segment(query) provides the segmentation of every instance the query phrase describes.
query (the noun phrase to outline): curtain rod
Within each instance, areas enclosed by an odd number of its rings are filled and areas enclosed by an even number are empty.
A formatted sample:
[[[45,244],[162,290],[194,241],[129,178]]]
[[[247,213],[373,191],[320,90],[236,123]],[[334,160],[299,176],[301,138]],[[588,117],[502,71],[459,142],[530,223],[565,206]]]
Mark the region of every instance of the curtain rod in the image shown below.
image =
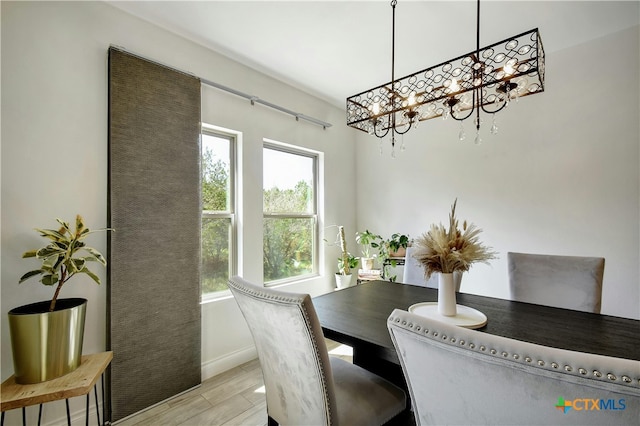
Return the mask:
[[[264,105],[295,117],[297,122],[301,119],[308,121],[321,126],[325,129],[332,126],[332,124],[306,115],[301,113],[298,113],[262,99],[256,96],[250,95],[229,87],[201,78],[201,82],[206,85],[211,86],[250,100],[252,106],[256,103]]]
[[[255,96],[251,95],[209,80],[198,77],[191,73],[183,71],[159,62],[155,60],[147,58],[136,53],[133,53],[121,47],[122,46],[111,45],[110,48],[122,51],[140,58],[174,70],[180,72],[193,76],[198,79],[201,83],[233,94],[250,100],[252,106],[258,103],[277,110],[295,117],[297,122],[301,119],[321,126],[325,129],[332,126],[332,124],[288,109],[272,103]]]

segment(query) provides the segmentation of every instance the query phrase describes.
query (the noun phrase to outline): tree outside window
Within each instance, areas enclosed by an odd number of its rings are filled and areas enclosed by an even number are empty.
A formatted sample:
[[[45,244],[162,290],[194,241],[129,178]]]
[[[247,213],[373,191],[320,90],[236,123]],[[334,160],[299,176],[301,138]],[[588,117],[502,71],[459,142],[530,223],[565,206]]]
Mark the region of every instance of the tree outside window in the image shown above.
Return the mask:
[[[235,272],[235,230],[234,199],[233,192],[235,187],[233,179],[234,140],[232,136],[217,133],[210,130],[203,130],[201,137],[202,205],[202,231],[201,238],[202,262],[201,283],[203,296],[214,295],[219,292],[228,290],[227,283],[228,278]]]
[[[317,271],[316,260],[317,224],[317,154],[272,144],[265,144],[263,151],[264,157],[263,174],[264,181],[263,194],[264,227],[263,244],[263,260],[264,282],[271,282],[295,278],[313,274]]]

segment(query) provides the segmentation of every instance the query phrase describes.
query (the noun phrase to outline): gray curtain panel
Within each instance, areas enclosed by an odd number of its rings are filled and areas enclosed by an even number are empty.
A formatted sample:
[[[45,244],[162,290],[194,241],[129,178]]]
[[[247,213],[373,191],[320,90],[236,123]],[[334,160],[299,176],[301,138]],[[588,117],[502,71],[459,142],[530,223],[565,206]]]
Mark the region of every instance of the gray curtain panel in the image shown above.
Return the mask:
[[[144,59],[112,47],[109,53],[109,226],[115,229],[108,241],[108,347],[115,353],[110,371],[108,412],[114,422],[200,384],[201,379],[200,247],[201,202],[200,197],[200,82],[197,78]]]

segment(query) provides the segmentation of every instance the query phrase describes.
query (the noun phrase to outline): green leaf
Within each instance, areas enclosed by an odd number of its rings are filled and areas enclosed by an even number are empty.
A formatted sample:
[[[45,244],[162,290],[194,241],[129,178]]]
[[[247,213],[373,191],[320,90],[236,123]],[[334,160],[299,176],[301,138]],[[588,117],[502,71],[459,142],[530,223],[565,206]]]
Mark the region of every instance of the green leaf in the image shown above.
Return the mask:
[[[36,254],[38,250],[31,250],[24,253],[23,252],[22,258],[27,258],[36,257]]]
[[[85,273],[86,274],[94,280],[97,284],[101,284],[100,278],[95,274],[85,267],[84,269],[78,272],[83,273]]]
[[[55,256],[64,255],[65,251],[65,250],[58,247],[52,244],[40,249],[36,252],[36,257],[40,259],[46,259],[52,256]]]
[[[92,255],[92,258],[90,259],[87,256],[86,260],[89,260],[96,261],[100,263],[104,266],[106,266],[106,261],[102,254],[94,248],[88,247],[83,248]]]
[[[73,273],[75,273],[80,272],[84,267],[85,269],[85,259],[81,258],[76,258],[74,259],[69,259],[71,260],[70,264],[71,268],[70,268]]]
[[[58,282],[59,278],[60,277],[56,274],[47,274],[42,277],[40,281],[42,282],[42,284],[50,286],[50,285],[54,285]]]
[[[69,245],[65,240],[65,242],[59,241],[55,241],[49,246],[53,246],[54,245],[62,250],[67,250],[67,249]]]
[[[30,271],[26,273],[20,278],[19,283],[21,283],[30,278],[34,276],[39,275],[45,272],[44,270],[40,269],[38,270],[36,270]]]
[[[67,237],[59,232],[55,230],[47,229],[36,229],[36,231],[40,232],[43,237],[50,239],[54,241],[67,240]]]
[[[76,231],[75,235],[78,236],[83,233],[84,233],[85,227],[83,219],[80,215],[77,215],[76,218]]]
[[[69,234],[72,234],[69,224],[70,223],[65,222],[58,218],[56,220]]]

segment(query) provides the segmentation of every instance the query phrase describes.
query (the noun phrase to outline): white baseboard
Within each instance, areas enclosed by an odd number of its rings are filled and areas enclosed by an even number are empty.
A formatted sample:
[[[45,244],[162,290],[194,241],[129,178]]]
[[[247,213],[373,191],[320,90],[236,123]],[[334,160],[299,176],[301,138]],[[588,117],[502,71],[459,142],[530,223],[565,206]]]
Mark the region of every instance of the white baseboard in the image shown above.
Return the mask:
[[[252,360],[257,358],[257,352],[255,346],[251,346],[231,353],[219,358],[205,362],[201,365],[202,377],[203,381]]]

